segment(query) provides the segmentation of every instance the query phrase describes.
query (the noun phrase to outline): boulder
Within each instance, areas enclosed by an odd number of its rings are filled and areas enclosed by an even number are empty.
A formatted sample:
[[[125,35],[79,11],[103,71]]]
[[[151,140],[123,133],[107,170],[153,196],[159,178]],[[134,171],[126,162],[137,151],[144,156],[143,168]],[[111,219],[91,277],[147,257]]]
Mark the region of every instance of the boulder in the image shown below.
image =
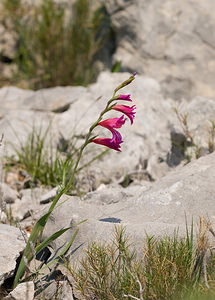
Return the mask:
[[[40,203],[42,195],[46,191],[41,187],[36,187],[38,188],[30,189],[25,189],[20,191],[20,199],[18,199],[15,203],[11,205],[11,211],[14,218],[18,221],[19,221],[28,217],[31,215],[40,208]]]
[[[1,183],[0,184],[0,203],[4,203],[11,204],[15,202],[19,196],[18,192],[10,187],[10,186],[3,182]]]
[[[174,230],[179,229],[179,236],[183,236],[190,227],[193,221],[195,226],[198,222],[200,217],[204,217],[210,219],[212,223],[215,212],[214,207],[214,200],[215,188],[213,179],[215,175],[215,152],[171,172],[155,183],[151,185],[142,185],[125,188],[113,188],[89,193],[82,199],[72,197],[57,208],[53,213],[47,224],[44,234],[44,238],[48,236],[63,227],[74,225],[81,221],[86,220],[84,223],[79,225],[79,231],[72,247],[72,253],[78,256],[90,241],[108,241],[111,237],[114,225],[122,225],[126,227],[126,232],[130,235],[135,247],[140,250],[143,244],[146,232],[151,235],[160,236],[167,234],[173,234]],[[63,235],[52,244],[53,250],[55,255],[61,250],[63,245],[71,239],[77,227]],[[62,202],[67,198],[62,197]]]
[[[5,300],[7,299],[10,300],[33,300],[34,298],[34,283],[30,281],[29,282],[25,282],[21,283],[6,297],[5,296]]]
[[[18,228],[4,224],[0,224],[0,254],[1,252],[0,259],[0,285],[2,285],[6,279],[7,279],[13,276],[16,266],[16,261],[25,247],[25,242],[23,238],[22,234]]]
[[[111,18],[116,37],[116,50],[113,56],[115,61],[121,61],[122,65],[122,70],[130,71],[134,71],[151,76],[156,79],[161,83],[163,93],[167,96],[177,99],[185,98],[188,100],[197,95],[214,98],[215,94],[213,86],[214,70],[215,48],[214,49],[215,21],[213,12],[215,8],[215,4],[212,0],[199,1],[185,0],[179,1],[163,0],[165,1],[131,0],[106,0],[105,4]]]

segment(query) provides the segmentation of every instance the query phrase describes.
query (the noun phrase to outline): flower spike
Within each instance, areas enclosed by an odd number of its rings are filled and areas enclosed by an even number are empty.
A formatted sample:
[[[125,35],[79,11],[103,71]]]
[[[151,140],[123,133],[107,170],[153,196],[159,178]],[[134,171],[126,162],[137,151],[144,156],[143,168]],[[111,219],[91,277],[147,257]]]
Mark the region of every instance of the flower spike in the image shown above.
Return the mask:
[[[123,118],[125,114],[130,120],[131,124],[133,124],[133,120],[135,116],[135,112],[136,106],[118,105],[117,102],[113,103],[114,101],[119,100],[123,100],[132,102],[131,96],[130,94],[124,95],[120,94],[116,95],[117,91],[131,83],[135,78],[136,73],[133,73],[129,78],[129,79],[125,81],[115,89],[113,96],[107,103],[106,107],[101,113],[97,121],[91,126],[83,148],[89,143],[93,142],[94,143],[106,146],[117,151],[121,151],[120,148],[120,144],[123,142],[121,134],[115,129],[121,128],[125,123],[126,119]],[[112,135],[112,138],[97,138],[97,136],[90,138],[92,132],[96,126],[101,126],[111,131]],[[102,121],[103,115],[111,110],[115,110],[120,112],[124,114],[119,118],[113,118],[107,119]]]

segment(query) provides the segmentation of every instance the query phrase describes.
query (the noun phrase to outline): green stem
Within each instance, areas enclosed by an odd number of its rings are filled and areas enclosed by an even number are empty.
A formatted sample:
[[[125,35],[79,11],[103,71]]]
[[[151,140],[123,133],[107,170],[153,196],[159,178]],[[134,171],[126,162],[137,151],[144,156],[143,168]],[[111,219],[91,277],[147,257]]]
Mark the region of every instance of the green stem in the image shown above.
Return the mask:
[[[75,166],[72,173],[69,181],[66,188],[66,190],[67,192],[70,188],[74,179],[74,177],[78,167],[82,154],[85,148],[89,143],[91,141],[90,137],[91,137],[92,132],[94,129],[102,119],[103,115],[112,109],[112,107],[116,104],[112,104],[113,101],[117,100],[116,94],[118,90],[125,86],[134,80],[134,75],[131,75],[129,79],[125,81],[117,88],[115,90],[112,97],[107,103],[106,107],[104,109],[100,114],[99,117],[95,123],[91,126],[87,135],[85,141],[80,150]]]
[[[116,100],[115,97],[116,92],[114,92],[113,96],[108,102],[104,110],[100,113],[99,117],[95,123],[91,126],[87,135],[85,141],[80,150],[76,163],[69,181],[66,188],[67,192],[69,190],[71,186],[74,179],[75,174],[77,169],[83,152],[85,148],[89,143],[92,132],[94,129],[102,119],[103,115],[110,110],[111,110],[113,105],[110,104],[115,100]]]

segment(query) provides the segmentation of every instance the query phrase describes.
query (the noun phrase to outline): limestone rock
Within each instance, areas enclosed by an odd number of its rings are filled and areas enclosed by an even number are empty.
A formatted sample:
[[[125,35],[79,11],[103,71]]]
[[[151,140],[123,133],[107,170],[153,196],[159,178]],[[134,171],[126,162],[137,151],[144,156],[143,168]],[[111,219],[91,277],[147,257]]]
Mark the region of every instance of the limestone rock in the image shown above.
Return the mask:
[[[67,86],[69,87],[57,87],[45,89],[42,89],[37,91],[32,95],[24,100],[23,103],[24,106],[35,111],[45,111],[62,112],[68,109],[70,105],[74,103],[76,101],[85,93],[86,89],[86,88],[79,86],[81,87],[71,87]]]
[[[42,297],[42,299],[51,300],[55,298],[60,297],[61,299],[70,300],[74,300],[73,293],[73,288],[71,282],[68,281],[63,275],[61,271],[58,270],[53,272],[48,276],[43,276],[37,283],[36,281],[36,286],[38,290],[38,296],[35,297],[35,300],[40,300]]]
[[[2,182],[1,184],[0,182],[0,196],[1,194],[0,200],[0,204],[1,202],[11,204],[15,202],[19,196],[19,194],[13,189],[8,185],[7,184]]]
[[[1,239],[0,248],[0,254],[1,252],[0,259],[0,285],[8,278],[13,276],[16,266],[16,260],[24,249],[25,247],[25,243],[22,235],[19,229],[8,225],[2,224],[0,224],[0,241]]]
[[[12,214],[15,219],[19,221],[24,219],[30,216],[31,215],[40,208],[40,203],[42,194],[44,193],[44,189],[39,187],[38,188],[21,190],[20,193],[21,197],[13,204],[11,206]]]
[[[0,223],[1,223],[5,224],[7,221],[7,216],[3,210],[1,208],[0,210]]]
[[[186,231],[185,215],[187,219],[188,229],[191,224],[193,217],[194,225],[198,223],[199,217],[209,218],[213,223],[214,209],[214,198],[215,188],[213,179],[215,175],[215,153],[212,153],[176,170],[171,172],[151,186],[136,186],[124,189],[117,188],[108,190],[103,190],[87,194],[85,198],[81,200],[77,198],[72,197],[56,209],[49,220],[43,237],[46,237],[64,226],[70,226],[86,219],[88,220],[79,226],[79,232],[72,246],[72,251],[76,250],[75,255],[81,252],[89,241],[104,241],[110,239],[114,224],[119,224],[125,226],[127,232],[131,237],[136,248],[140,250],[145,236],[145,232],[158,236],[165,234],[171,234],[179,227],[179,235],[183,236]],[[74,236],[75,226],[74,229],[66,233],[62,236],[52,245],[55,251],[62,249],[61,246]]]
[[[34,283],[29,281],[29,282],[20,283],[6,298],[6,299],[21,300],[33,300],[34,298]]]
[[[1,110],[5,111],[18,109],[25,108],[24,103],[25,99],[29,97],[35,93],[31,90],[26,90],[18,88],[14,86],[9,86],[11,87],[4,87],[0,89],[0,100]]]
[[[158,80],[161,85],[164,95],[177,100],[183,98],[190,99],[198,95],[210,98],[214,98],[215,94],[213,86],[215,53],[215,44],[214,40],[215,32],[215,18],[213,12],[215,8],[214,2],[210,0],[201,1],[185,0],[178,1],[166,0],[162,1],[134,0],[102,0],[111,18],[111,25],[114,30],[114,39],[110,40],[109,45],[115,45],[113,57],[106,57],[109,53],[104,55],[103,60],[107,59],[108,61],[121,62],[123,71],[136,71],[140,74],[144,74],[152,77]],[[16,37],[10,28],[7,31],[0,19],[0,54],[9,59],[13,59],[15,51]],[[3,62],[2,65],[8,65]],[[40,105],[39,109],[43,109]]]
[[[116,35],[116,51],[114,54],[115,61],[121,61],[123,70],[135,71],[157,79],[162,85],[164,94],[176,99],[185,98],[189,99],[196,95],[200,95],[205,97],[214,98],[215,94],[213,86],[215,53],[214,42],[214,38],[215,32],[214,28],[215,20],[213,12],[215,8],[215,3],[209,0],[203,1],[196,1],[188,0],[176,1],[166,0],[162,1],[134,0],[127,1],[123,0],[107,0],[105,4],[110,15]]]
[[[11,110],[7,111],[7,113],[4,118],[0,119],[0,130],[4,135],[4,155],[9,155],[7,156],[15,155],[14,147],[19,151],[22,145],[25,145],[27,140],[29,141],[29,135],[33,133],[33,131],[39,133],[41,138],[45,135],[45,133],[49,127],[53,118],[53,114],[49,113],[37,112],[26,110],[20,109]],[[52,138],[53,144],[55,139],[55,132],[57,132],[54,127],[55,122],[53,125],[53,133]],[[46,142],[50,145],[51,133],[50,133]]]

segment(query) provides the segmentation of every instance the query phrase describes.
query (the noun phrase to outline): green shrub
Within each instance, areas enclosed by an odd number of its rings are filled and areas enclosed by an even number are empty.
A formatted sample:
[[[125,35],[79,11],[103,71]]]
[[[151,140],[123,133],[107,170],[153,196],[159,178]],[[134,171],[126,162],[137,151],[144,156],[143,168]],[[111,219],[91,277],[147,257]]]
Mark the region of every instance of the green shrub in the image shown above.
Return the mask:
[[[142,259],[138,259],[135,251],[131,249],[128,238],[125,233],[125,228],[119,227],[115,227],[114,241],[107,243],[93,243],[89,245],[85,253],[85,257],[80,262],[79,267],[74,267],[69,263],[65,264],[68,271],[72,275],[75,280],[76,289],[84,296],[84,299],[109,300],[122,300],[126,299],[147,300],[157,300],[214,299],[215,295],[214,258],[214,254],[210,255],[210,259],[205,266],[205,258],[208,253],[209,246],[207,236],[209,225],[201,218],[199,235],[194,243],[193,230],[193,225],[185,238],[179,238],[176,230],[172,236],[161,237],[146,236],[146,241],[144,246]]]
[[[64,5],[53,0],[43,0],[40,5],[23,4],[21,0],[4,0],[4,6],[7,16],[8,23],[12,24],[13,29],[16,33],[18,41],[15,61],[17,68],[14,78],[15,82],[18,83],[23,80],[30,82],[30,87],[35,88],[40,88],[61,85],[85,85],[92,81],[95,77],[97,72],[95,56],[100,50],[104,46],[110,32],[109,29],[101,33],[101,26],[109,26],[109,21],[102,7],[92,12],[91,4],[92,0],[76,0],[71,11]]]

